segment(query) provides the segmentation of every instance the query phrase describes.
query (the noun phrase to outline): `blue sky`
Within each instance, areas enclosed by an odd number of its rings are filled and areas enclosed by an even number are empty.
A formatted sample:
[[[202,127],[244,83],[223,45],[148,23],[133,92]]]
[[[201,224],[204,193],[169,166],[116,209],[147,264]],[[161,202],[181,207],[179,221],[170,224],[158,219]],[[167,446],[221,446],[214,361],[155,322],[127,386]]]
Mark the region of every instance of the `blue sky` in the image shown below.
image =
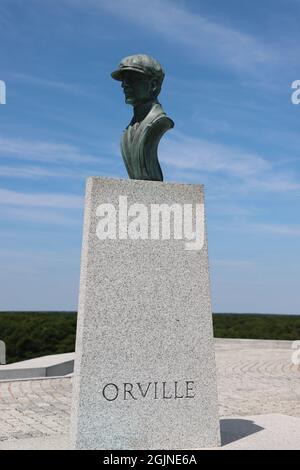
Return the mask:
[[[77,309],[84,187],[86,175],[96,175],[127,178],[119,150],[120,134],[131,118],[131,108],[125,105],[120,87],[110,76],[122,57],[137,53],[147,53],[157,58],[165,67],[166,77],[160,99],[169,116],[175,121],[175,128],[166,135],[160,146],[160,158],[166,181],[205,183],[213,307],[214,311],[287,313],[300,314],[300,223],[299,219],[300,193],[300,107],[291,103],[291,83],[300,78],[299,43],[300,0],[255,0],[251,2],[235,0],[103,0],[0,0],[0,42],[1,54],[0,77],[7,85],[7,105],[0,105],[0,310],[60,310]]]

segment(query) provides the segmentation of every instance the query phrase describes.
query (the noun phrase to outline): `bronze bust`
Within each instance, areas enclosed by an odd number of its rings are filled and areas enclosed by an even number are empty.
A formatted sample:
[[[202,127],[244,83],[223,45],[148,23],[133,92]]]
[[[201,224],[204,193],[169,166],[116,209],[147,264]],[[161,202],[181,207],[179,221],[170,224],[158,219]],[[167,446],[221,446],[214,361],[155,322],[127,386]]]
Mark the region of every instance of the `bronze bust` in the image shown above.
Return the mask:
[[[158,159],[157,152],[158,145],[163,134],[169,129],[174,127],[174,122],[167,116],[157,98],[161,90],[162,83],[165,75],[163,70],[159,62],[150,56],[142,54],[125,57],[121,62],[118,69],[110,75],[116,80],[121,81],[125,96],[125,102],[133,106],[134,110],[134,114],[132,120],[123,133],[121,141],[121,149],[122,155],[129,177],[133,179],[159,181],[163,181],[163,176]]]

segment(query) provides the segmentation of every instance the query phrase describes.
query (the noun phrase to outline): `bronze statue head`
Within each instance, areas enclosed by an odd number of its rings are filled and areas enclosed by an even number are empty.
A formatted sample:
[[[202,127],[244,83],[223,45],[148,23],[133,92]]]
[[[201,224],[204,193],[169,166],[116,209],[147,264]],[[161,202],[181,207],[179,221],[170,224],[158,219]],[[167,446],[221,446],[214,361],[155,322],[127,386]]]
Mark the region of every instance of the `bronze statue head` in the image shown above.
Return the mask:
[[[160,92],[164,76],[164,72],[159,62],[155,59],[148,55],[140,54],[136,55],[130,56],[124,58],[119,65],[119,68],[110,75],[116,80],[121,81],[125,96],[125,102],[133,106],[137,106],[143,103],[156,100]]]

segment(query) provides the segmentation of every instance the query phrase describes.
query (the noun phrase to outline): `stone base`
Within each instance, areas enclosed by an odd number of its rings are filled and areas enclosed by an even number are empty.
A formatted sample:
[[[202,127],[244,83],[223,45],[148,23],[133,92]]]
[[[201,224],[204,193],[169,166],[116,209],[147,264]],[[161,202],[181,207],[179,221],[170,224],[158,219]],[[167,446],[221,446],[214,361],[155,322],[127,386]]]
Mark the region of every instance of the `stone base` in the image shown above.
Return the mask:
[[[217,414],[217,393],[206,237],[202,212],[204,198],[202,186],[132,180],[120,180],[93,177],[88,179],[86,195],[83,246],[81,265],[80,293],[72,410],[72,445],[78,449],[193,449],[218,446],[220,442],[219,420]],[[197,245],[184,238],[174,240],[172,231],[170,239],[157,239],[145,238],[145,207],[150,215],[152,204],[178,204],[177,209],[189,205],[193,208],[193,224],[197,226]],[[113,219],[117,221],[116,239],[103,239],[103,225],[110,212],[108,231],[110,237],[114,238]],[[148,236],[156,234],[153,219],[148,217]],[[131,223],[138,214],[142,239],[138,238],[137,227]],[[178,239],[179,221],[177,217],[174,230]]]

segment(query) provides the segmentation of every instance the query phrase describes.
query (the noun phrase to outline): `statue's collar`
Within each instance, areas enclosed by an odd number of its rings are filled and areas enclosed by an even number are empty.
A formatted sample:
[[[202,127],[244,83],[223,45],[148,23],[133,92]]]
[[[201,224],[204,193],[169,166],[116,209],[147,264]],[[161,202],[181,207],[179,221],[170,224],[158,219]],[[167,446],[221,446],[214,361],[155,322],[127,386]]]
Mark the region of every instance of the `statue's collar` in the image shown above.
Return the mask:
[[[151,108],[149,105],[149,110],[147,114],[145,115],[144,119],[140,120],[141,121],[136,120],[135,115],[132,119],[128,127],[126,128],[132,127],[138,123],[139,125],[135,127],[138,127],[146,125],[158,116],[162,114],[165,115],[165,114],[159,102],[157,100],[153,102],[151,102]]]

